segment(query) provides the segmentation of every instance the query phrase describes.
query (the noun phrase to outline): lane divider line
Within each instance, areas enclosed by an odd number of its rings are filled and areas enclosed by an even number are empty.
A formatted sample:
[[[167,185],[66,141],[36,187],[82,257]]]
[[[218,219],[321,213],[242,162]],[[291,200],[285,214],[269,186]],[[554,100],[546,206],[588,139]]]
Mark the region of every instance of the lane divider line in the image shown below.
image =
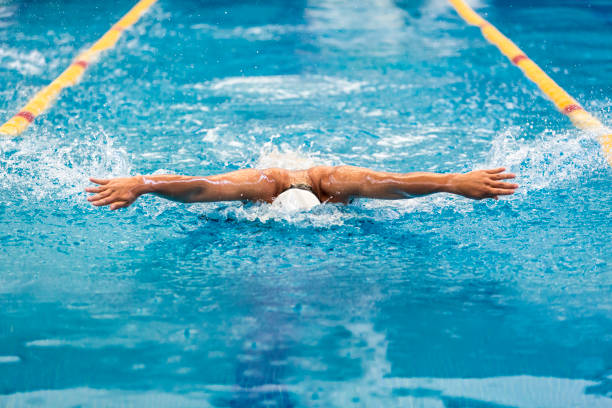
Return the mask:
[[[141,0],[133,7],[97,41],[88,49],[79,54],[73,63],[52,82],[40,91],[15,115],[0,127],[0,135],[12,137],[19,135],[42,113],[50,106],[64,88],[75,85],[83,75],[87,67],[96,61],[102,51],[108,50],[114,46],[124,31],[137,22],[140,18],[157,0]]]
[[[566,115],[577,128],[597,134],[605,156],[609,164],[612,165],[612,130],[603,125],[600,121],[589,113],[573,98],[551,78],[515,44],[492,25],[478,14],[463,0],[449,0],[461,18],[471,25],[479,27],[485,39],[494,45],[515,65],[522,70],[525,76],[537,85],[540,89],[556,106],[560,112]]]

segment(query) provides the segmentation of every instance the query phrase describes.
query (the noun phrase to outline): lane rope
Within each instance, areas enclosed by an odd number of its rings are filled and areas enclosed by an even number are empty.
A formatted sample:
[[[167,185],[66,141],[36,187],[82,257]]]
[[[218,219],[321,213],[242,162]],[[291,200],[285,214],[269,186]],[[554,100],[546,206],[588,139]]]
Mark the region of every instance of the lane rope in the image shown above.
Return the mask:
[[[83,75],[87,67],[98,59],[100,53],[113,47],[126,29],[130,28],[157,0],[141,0],[116,23],[96,42],[88,49],[79,54],[72,64],[52,82],[40,91],[15,115],[0,127],[0,135],[12,137],[19,135],[42,113],[50,106],[64,88],[75,85]]]
[[[461,18],[471,25],[479,27],[485,39],[494,45],[515,65],[522,70],[525,76],[537,85],[540,89],[556,106],[560,112],[566,115],[577,128],[597,134],[605,156],[609,164],[612,165],[612,130],[603,125],[599,120],[586,111],[583,107],[552,79],[518,47],[491,24],[474,11],[464,0],[449,0]]]

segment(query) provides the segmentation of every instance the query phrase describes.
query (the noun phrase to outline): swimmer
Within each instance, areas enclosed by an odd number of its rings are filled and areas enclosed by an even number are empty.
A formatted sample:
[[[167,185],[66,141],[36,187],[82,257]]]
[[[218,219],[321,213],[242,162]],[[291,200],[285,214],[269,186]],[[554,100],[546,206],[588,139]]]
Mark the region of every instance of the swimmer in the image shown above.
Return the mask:
[[[356,198],[393,199],[404,199],[436,193],[450,193],[477,200],[489,198],[497,200],[499,196],[513,194],[519,185],[502,181],[515,178],[515,174],[505,173],[505,168],[472,171],[467,173],[449,173],[445,174],[424,172],[402,173],[381,172],[353,166],[318,166],[305,170],[289,170],[278,168],[260,169],[244,169],[224,174],[202,177],[175,175],[141,175],[123,178],[102,179],[90,178],[98,186],[86,188],[86,192],[93,193],[88,199],[94,206],[110,206],[111,210],[127,207],[143,194],[153,194],[171,200],[185,203],[231,201],[268,202],[289,209],[309,209],[321,203],[347,203]]]

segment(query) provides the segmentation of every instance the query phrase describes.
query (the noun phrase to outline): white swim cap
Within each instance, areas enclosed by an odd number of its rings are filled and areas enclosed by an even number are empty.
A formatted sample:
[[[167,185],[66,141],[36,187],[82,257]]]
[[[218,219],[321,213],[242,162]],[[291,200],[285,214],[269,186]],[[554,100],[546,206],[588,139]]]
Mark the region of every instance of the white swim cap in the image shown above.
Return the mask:
[[[291,188],[280,194],[272,203],[273,207],[282,209],[286,211],[292,211],[309,210],[315,206],[321,204],[317,197],[311,192],[306,190],[295,188]]]

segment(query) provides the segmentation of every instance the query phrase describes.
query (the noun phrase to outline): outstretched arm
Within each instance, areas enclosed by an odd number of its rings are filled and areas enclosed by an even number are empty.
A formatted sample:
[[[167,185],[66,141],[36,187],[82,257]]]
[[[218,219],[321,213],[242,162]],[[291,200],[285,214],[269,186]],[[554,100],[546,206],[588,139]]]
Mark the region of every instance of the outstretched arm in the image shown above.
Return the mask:
[[[279,169],[258,170],[254,169],[246,169],[229,173],[206,177],[197,177],[174,175],[150,175],[129,177],[125,178],[101,179],[91,178],[90,180],[100,186],[86,188],[86,192],[95,193],[87,199],[95,206],[103,206],[110,205],[111,210],[126,207],[133,203],[138,197],[144,194],[154,194],[172,200],[182,202],[202,202],[243,200],[271,202],[278,193],[279,185],[279,180],[283,175],[283,171]]]
[[[504,173],[505,169],[501,168],[489,170],[478,170],[462,174],[443,174],[422,172],[408,173],[398,173],[380,172],[368,169],[350,166],[341,166],[337,167],[327,168],[326,174],[321,177],[321,189],[330,197],[330,201],[346,202],[352,198],[363,197],[385,199],[401,199],[441,192],[451,193],[474,199],[492,198],[497,200],[499,195],[506,195],[513,194],[518,185],[506,182],[502,180],[515,178],[514,174]]]

